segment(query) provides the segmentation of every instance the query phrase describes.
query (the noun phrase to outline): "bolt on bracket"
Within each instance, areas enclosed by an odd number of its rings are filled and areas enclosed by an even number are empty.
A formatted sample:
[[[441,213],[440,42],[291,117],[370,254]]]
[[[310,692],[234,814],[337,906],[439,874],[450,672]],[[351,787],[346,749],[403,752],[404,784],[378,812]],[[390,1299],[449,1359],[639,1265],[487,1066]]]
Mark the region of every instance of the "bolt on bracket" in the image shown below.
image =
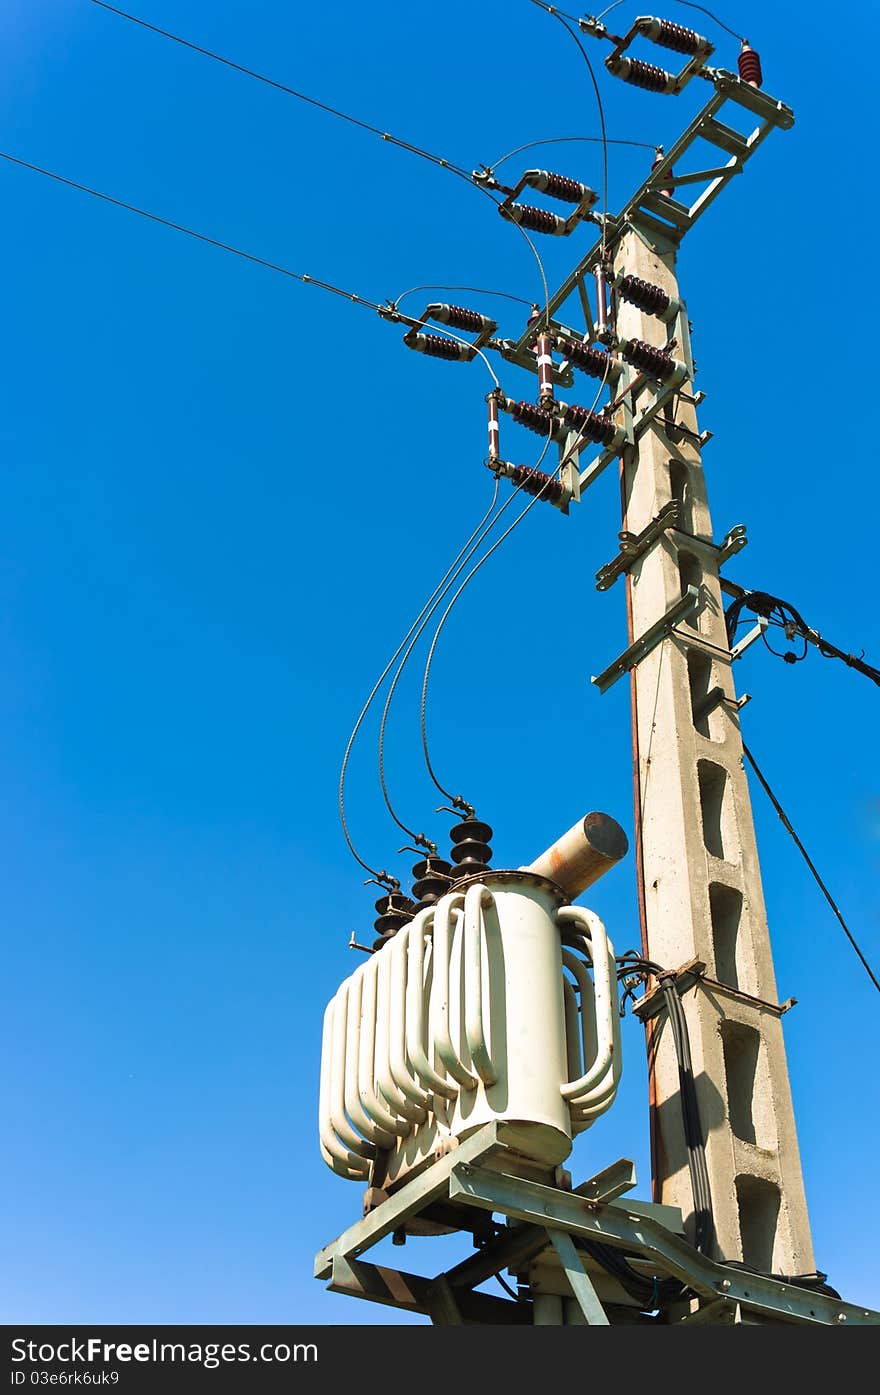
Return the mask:
[[[631,670],[667,637],[677,622],[697,610],[701,601],[700,591],[696,586],[689,585],[685,594],[669,608],[661,618],[651,626],[610,665],[601,674],[590,679],[603,695],[618,679]]]
[[[629,571],[633,565],[668,528],[677,528],[680,520],[680,506],[678,500],[672,500],[663,507],[655,518],[637,535],[624,530],[618,534],[620,546],[618,556],[602,567],[596,574],[596,589],[600,591],[608,590],[619,576]]]

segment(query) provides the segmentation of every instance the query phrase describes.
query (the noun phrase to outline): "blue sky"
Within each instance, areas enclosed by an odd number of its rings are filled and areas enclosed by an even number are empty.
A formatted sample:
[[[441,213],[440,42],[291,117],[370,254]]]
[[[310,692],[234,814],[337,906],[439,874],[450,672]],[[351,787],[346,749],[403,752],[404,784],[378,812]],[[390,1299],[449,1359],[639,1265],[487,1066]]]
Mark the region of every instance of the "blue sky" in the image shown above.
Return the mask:
[[[2,164],[4,368],[0,746],[5,943],[2,1004],[4,1118],[0,1311],[4,1321],[367,1322],[394,1316],[326,1293],[311,1277],[311,1255],[359,1214],[360,1190],[333,1177],[318,1159],[315,1125],[320,1020],[326,1000],[353,966],[347,937],[369,938],[373,899],[338,830],[335,780],[356,710],[416,611],[488,503],[483,367],[440,364],[409,353],[379,317]],[[787,597],[829,638],[878,662],[873,543],[878,500],[870,361],[861,342],[876,213],[872,89],[878,18],[866,2],[847,7],[847,50],[829,62],[825,7],[728,2],[719,13],[762,52],[766,88],[795,108],[796,128],[774,135],[686,241],[679,265],[712,440],[705,457],[717,536],[745,521],[751,544],[727,569],[734,579]],[[539,298],[539,278],[521,238],[461,181],[370,136],[76,0],[6,0],[3,24],[2,149],[377,301],[420,283],[466,283]],[[587,808],[605,809],[631,828],[628,692],[622,683],[602,698],[588,680],[626,645],[622,589],[596,594],[592,574],[616,551],[617,497],[610,471],[569,519],[540,505],[483,570],[450,622],[435,668],[430,726],[438,768],[494,826],[497,865],[526,862]],[[533,138],[598,132],[594,99],[581,61],[559,26],[523,0],[332,6],[132,0],[134,12],[470,167]],[[817,1261],[847,1297],[879,1306],[877,1209],[865,1204],[877,1145],[876,995],[759,789],[752,787],[780,996],[799,998],[785,1030]],[[876,688],[817,654],[790,668],[755,646],[739,666],[738,687],[753,693],[743,731],[870,956],[880,960]],[[625,1024],[625,1079],[617,1106],[577,1146],[577,1176],[631,1155],[649,1191],[642,1029]],[[444,836],[418,747],[418,664],[394,706],[387,758],[391,789],[405,817]],[[694,83],[678,100],[650,96],[601,76],[610,135],[669,144],[706,93]],[[350,770],[350,822],[365,858],[406,870],[375,779],[375,728],[368,725]],[[620,951],[638,942],[632,859],[589,894]],[[650,151],[611,148],[611,207],[644,177]],[[542,163],[596,184],[597,146],[550,146]],[[555,283],[586,241],[540,244]],[[424,1244],[405,1264],[439,1268],[450,1246]],[[503,333],[517,334],[519,308],[496,300]],[[528,396],[533,382],[510,368],[506,390]],[[720,63],[735,65],[735,43],[718,34]],[[533,439],[508,426],[526,460]]]

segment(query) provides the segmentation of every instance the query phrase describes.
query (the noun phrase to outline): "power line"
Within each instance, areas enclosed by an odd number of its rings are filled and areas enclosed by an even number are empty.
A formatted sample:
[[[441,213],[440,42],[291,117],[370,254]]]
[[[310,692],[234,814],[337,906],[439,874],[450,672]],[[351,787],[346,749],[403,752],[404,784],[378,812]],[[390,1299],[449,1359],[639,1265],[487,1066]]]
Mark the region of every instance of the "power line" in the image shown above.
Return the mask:
[[[562,136],[530,141],[515,148],[486,166],[486,170],[493,170],[514,156],[526,150],[537,147],[560,143],[588,143],[603,144],[601,136]],[[657,147],[647,142],[606,137],[606,143],[610,145],[627,146],[655,151]]]
[[[304,273],[300,273],[204,233],[122,200],[6,152],[0,151],[0,157],[13,164],[46,177],[61,184],[87,194],[103,202],[132,213],[201,242],[232,254],[242,259],[304,284],[313,286],[375,311],[385,318],[390,318],[389,304],[380,305],[355,293]],[[467,341],[444,326],[436,326],[438,332],[451,340],[472,347]],[[485,365],[495,385],[499,386],[498,379],[486,355],[479,348],[476,353]],[[416,327],[420,322],[394,311],[396,318],[401,322]]]
[[[743,741],[743,751],[787,832],[789,833],[802,855],[814,878],[876,989],[880,992],[880,983],[846,923],[840,910],[784,811],[780,803],[760,769],[747,745]]]
[[[209,235],[122,200],[55,172],[42,167],[6,152],[0,151],[0,157],[13,164],[36,173],[102,201],[224,251],[276,273],[305,284],[312,285],[378,312],[387,308],[347,290],[276,263]]]
[[[464,292],[493,297],[503,298],[531,308],[534,303],[526,299],[507,292],[459,285],[447,285],[427,284],[412,287],[400,294],[391,302],[394,307],[399,306],[403,299],[417,292],[428,291]]]
[[[608,209],[608,138],[603,103],[594,67],[576,31],[570,27],[569,20],[575,25],[579,22],[573,17],[562,12],[540,0],[530,0],[560,23],[578,48],[587,67],[596,100],[599,118],[602,147],[603,171],[603,191],[602,195],[603,213],[601,236],[602,262],[605,261]]]
[[[740,41],[745,42],[743,37],[724,23],[709,9],[690,0],[673,0],[673,2],[706,15],[710,18],[722,29]],[[614,2],[605,8],[595,19],[601,20],[624,0],[614,0]]]
[[[108,3],[104,0],[88,0],[93,4],[121,18],[272,88],[380,137],[383,141],[399,147],[450,171],[471,182],[470,172],[460,166],[378,127],[272,78]]]

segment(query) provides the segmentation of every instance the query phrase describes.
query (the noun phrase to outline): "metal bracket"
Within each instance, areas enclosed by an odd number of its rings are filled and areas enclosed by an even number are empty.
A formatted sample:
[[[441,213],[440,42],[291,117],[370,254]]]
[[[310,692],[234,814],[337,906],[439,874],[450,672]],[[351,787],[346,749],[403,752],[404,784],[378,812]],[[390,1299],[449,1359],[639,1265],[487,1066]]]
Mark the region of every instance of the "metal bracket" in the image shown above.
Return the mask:
[[[679,620],[693,613],[700,605],[701,597],[697,587],[689,585],[685,594],[668,609],[666,613],[600,674],[591,678],[601,693],[605,692],[621,677],[632,669],[660,643],[669,636],[670,631]]]
[[[744,549],[748,542],[746,525],[736,525],[728,531],[718,548],[717,560],[720,565]]]
[[[663,507],[655,518],[638,535],[622,530],[618,535],[620,542],[619,555],[601,568],[596,574],[596,590],[607,591],[619,576],[629,571],[634,563],[670,528],[677,528],[680,518],[680,505],[678,500],[672,500]]]
[[[737,660],[757,639],[761,638],[769,625],[769,619],[765,616],[758,616],[756,625],[730,650],[731,662]]]

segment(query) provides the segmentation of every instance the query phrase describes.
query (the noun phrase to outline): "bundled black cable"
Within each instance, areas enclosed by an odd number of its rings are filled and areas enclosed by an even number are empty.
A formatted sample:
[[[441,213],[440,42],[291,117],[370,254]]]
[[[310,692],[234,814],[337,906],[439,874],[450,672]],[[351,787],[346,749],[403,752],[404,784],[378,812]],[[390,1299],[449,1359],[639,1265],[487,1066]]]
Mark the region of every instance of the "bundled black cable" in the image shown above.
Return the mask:
[[[824,657],[839,659],[849,667],[867,677],[880,687],[880,670],[865,662],[863,657],[847,653],[825,639],[814,629],[807,624],[799,612],[791,603],[763,591],[749,591],[725,580],[724,589],[735,598],[726,611],[727,642],[732,643],[744,607],[765,618],[784,630],[789,641],[798,635],[804,642],[804,651],[800,654],[790,652],[778,655],[790,664],[805,658],[807,643],[813,644]],[[765,641],[772,652],[777,653],[769,644],[765,636]]]

